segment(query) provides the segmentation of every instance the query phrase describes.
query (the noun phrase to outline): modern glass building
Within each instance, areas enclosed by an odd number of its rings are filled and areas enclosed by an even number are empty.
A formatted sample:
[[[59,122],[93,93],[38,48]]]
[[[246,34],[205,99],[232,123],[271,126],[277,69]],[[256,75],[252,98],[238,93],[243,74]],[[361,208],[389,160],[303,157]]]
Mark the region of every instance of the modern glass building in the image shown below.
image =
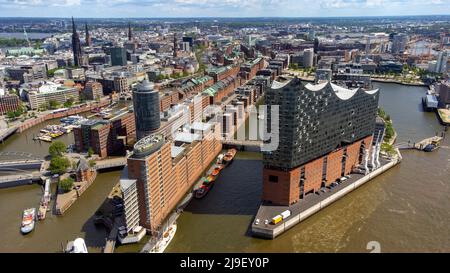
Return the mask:
[[[264,172],[263,201],[283,205],[290,205],[296,202],[308,193],[314,192],[351,172],[352,168],[361,163],[365,154],[369,152],[373,136],[379,96],[378,90],[364,90],[360,88],[351,89],[343,88],[328,81],[318,84],[305,83],[296,78],[280,77],[266,94],[266,102],[268,106],[268,124],[271,124],[270,106],[279,104],[279,142],[278,149],[264,154]]]
[[[126,49],[122,47],[114,47],[110,49],[111,59],[111,65],[114,66],[123,66],[127,65],[127,58]]]
[[[133,92],[133,101],[135,117],[136,125],[136,132],[137,140],[139,140],[146,136],[150,134],[154,131],[160,128],[161,123],[160,118],[160,95],[158,91],[154,89],[154,84],[147,80],[142,81]]]

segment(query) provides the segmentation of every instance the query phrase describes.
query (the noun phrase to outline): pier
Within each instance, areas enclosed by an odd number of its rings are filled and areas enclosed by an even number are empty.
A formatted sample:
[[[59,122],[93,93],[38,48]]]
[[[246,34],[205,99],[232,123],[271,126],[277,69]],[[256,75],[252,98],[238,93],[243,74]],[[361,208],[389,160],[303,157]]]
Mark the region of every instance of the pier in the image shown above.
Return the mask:
[[[14,127],[9,128],[5,130],[2,130],[1,134],[0,132],[0,142],[2,142],[6,140],[6,139],[12,135],[17,131],[18,127],[14,126]]]
[[[125,157],[122,157],[118,158],[107,159],[96,161],[96,166],[95,164],[94,169],[98,171],[110,169],[115,168],[124,167],[127,163],[127,158]]]
[[[436,136],[428,138],[416,143],[406,142],[402,142],[395,145],[394,147],[399,149],[400,150],[409,150],[413,149],[418,150],[422,150],[428,145],[434,143],[439,143],[443,140],[444,136],[443,138],[443,133],[442,136]]]
[[[259,140],[254,141],[250,140],[234,140],[230,139],[232,140],[226,140],[222,141],[223,147],[224,148],[236,148],[237,150],[244,151],[261,152],[261,148],[263,144],[263,141],[257,141]]]

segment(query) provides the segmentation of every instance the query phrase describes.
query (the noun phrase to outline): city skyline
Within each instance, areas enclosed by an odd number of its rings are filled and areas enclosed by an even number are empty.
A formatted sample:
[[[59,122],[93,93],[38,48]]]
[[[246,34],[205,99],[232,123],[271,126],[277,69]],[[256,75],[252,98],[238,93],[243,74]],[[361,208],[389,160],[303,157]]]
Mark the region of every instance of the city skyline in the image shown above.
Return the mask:
[[[241,1],[235,0],[220,1],[216,0],[204,0],[200,1],[186,0],[171,0],[167,1],[155,0],[111,0],[107,4],[97,0],[53,0],[45,1],[39,0],[21,1],[0,0],[0,17],[35,17],[37,13],[45,17],[67,17],[71,16],[95,18],[153,18],[194,17],[328,17],[349,17],[360,16],[364,8],[363,16],[403,16],[426,15],[450,15],[450,0],[435,0],[429,1],[415,0],[411,1],[401,0],[388,1],[382,0],[335,0],[329,1],[321,0],[317,1],[307,0],[296,1],[292,0],[283,0],[279,1],[271,0],[258,1],[254,0]]]

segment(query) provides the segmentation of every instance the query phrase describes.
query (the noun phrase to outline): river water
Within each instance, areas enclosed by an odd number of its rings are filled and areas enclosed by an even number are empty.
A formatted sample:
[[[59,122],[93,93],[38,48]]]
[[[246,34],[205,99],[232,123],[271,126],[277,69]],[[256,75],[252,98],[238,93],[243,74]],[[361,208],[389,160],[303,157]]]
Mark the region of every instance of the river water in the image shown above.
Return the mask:
[[[443,143],[443,147],[435,152],[404,151],[402,163],[298,225],[274,240],[255,239],[250,236],[248,228],[259,205],[262,167],[261,156],[253,153],[238,153],[234,163],[222,173],[214,189],[202,200],[193,200],[178,220],[177,233],[166,251],[171,252],[367,252],[367,242],[376,241],[380,243],[382,252],[439,252],[450,251],[450,211],[450,147],[450,142],[448,137]],[[85,238],[90,251],[97,252],[104,243],[106,231],[93,225],[91,217],[119,178],[120,172],[99,174],[96,181],[63,217],[51,216],[43,222],[38,222],[35,232],[23,237],[19,231],[22,210],[31,206],[37,206],[42,192],[41,186],[35,185],[0,190],[0,222],[1,236],[0,252],[51,252],[60,251],[62,243],[80,236]],[[434,114],[422,112],[420,105],[425,89],[420,87],[408,87],[394,84],[376,83],[375,86],[381,89],[380,105],[391,115],[398,134],[398,142],[421,140],[443,130]],[[0,146],[0,151],[28,151],[34,154],[46,154],[48,144],[34,145],[30,136],[43,126],[39,126],[13,136]],[[117,247],[117,252],[135,252],[140,250],[143,244]],[[66,143],[73,140],[73,136],[67,136]]]

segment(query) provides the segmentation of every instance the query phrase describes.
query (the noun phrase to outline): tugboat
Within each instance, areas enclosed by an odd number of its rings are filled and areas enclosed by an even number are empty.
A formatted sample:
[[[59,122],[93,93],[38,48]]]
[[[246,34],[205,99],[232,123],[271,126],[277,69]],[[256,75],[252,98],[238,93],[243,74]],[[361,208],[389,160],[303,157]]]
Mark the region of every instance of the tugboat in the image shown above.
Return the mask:
[[[209,191],[213,188],[216,177],[212,175],[210,175],[206,178],[204,178],[204,180],[201,186],[195,191],[195,195],[193,196],[197,199],[200,199],[206,196]]]
[[[237,152],[237,150],[233,148],[234,149],[229,149],[228,151],[223,158],[223,161],[225,165],[229,165],[233,160]]]
[[[35,225],[36,213],[36,209],[34,208],[30,208],[25,210],[24,210],[22,219],[21,230],[22,234],[27,234],[34,230]]]

